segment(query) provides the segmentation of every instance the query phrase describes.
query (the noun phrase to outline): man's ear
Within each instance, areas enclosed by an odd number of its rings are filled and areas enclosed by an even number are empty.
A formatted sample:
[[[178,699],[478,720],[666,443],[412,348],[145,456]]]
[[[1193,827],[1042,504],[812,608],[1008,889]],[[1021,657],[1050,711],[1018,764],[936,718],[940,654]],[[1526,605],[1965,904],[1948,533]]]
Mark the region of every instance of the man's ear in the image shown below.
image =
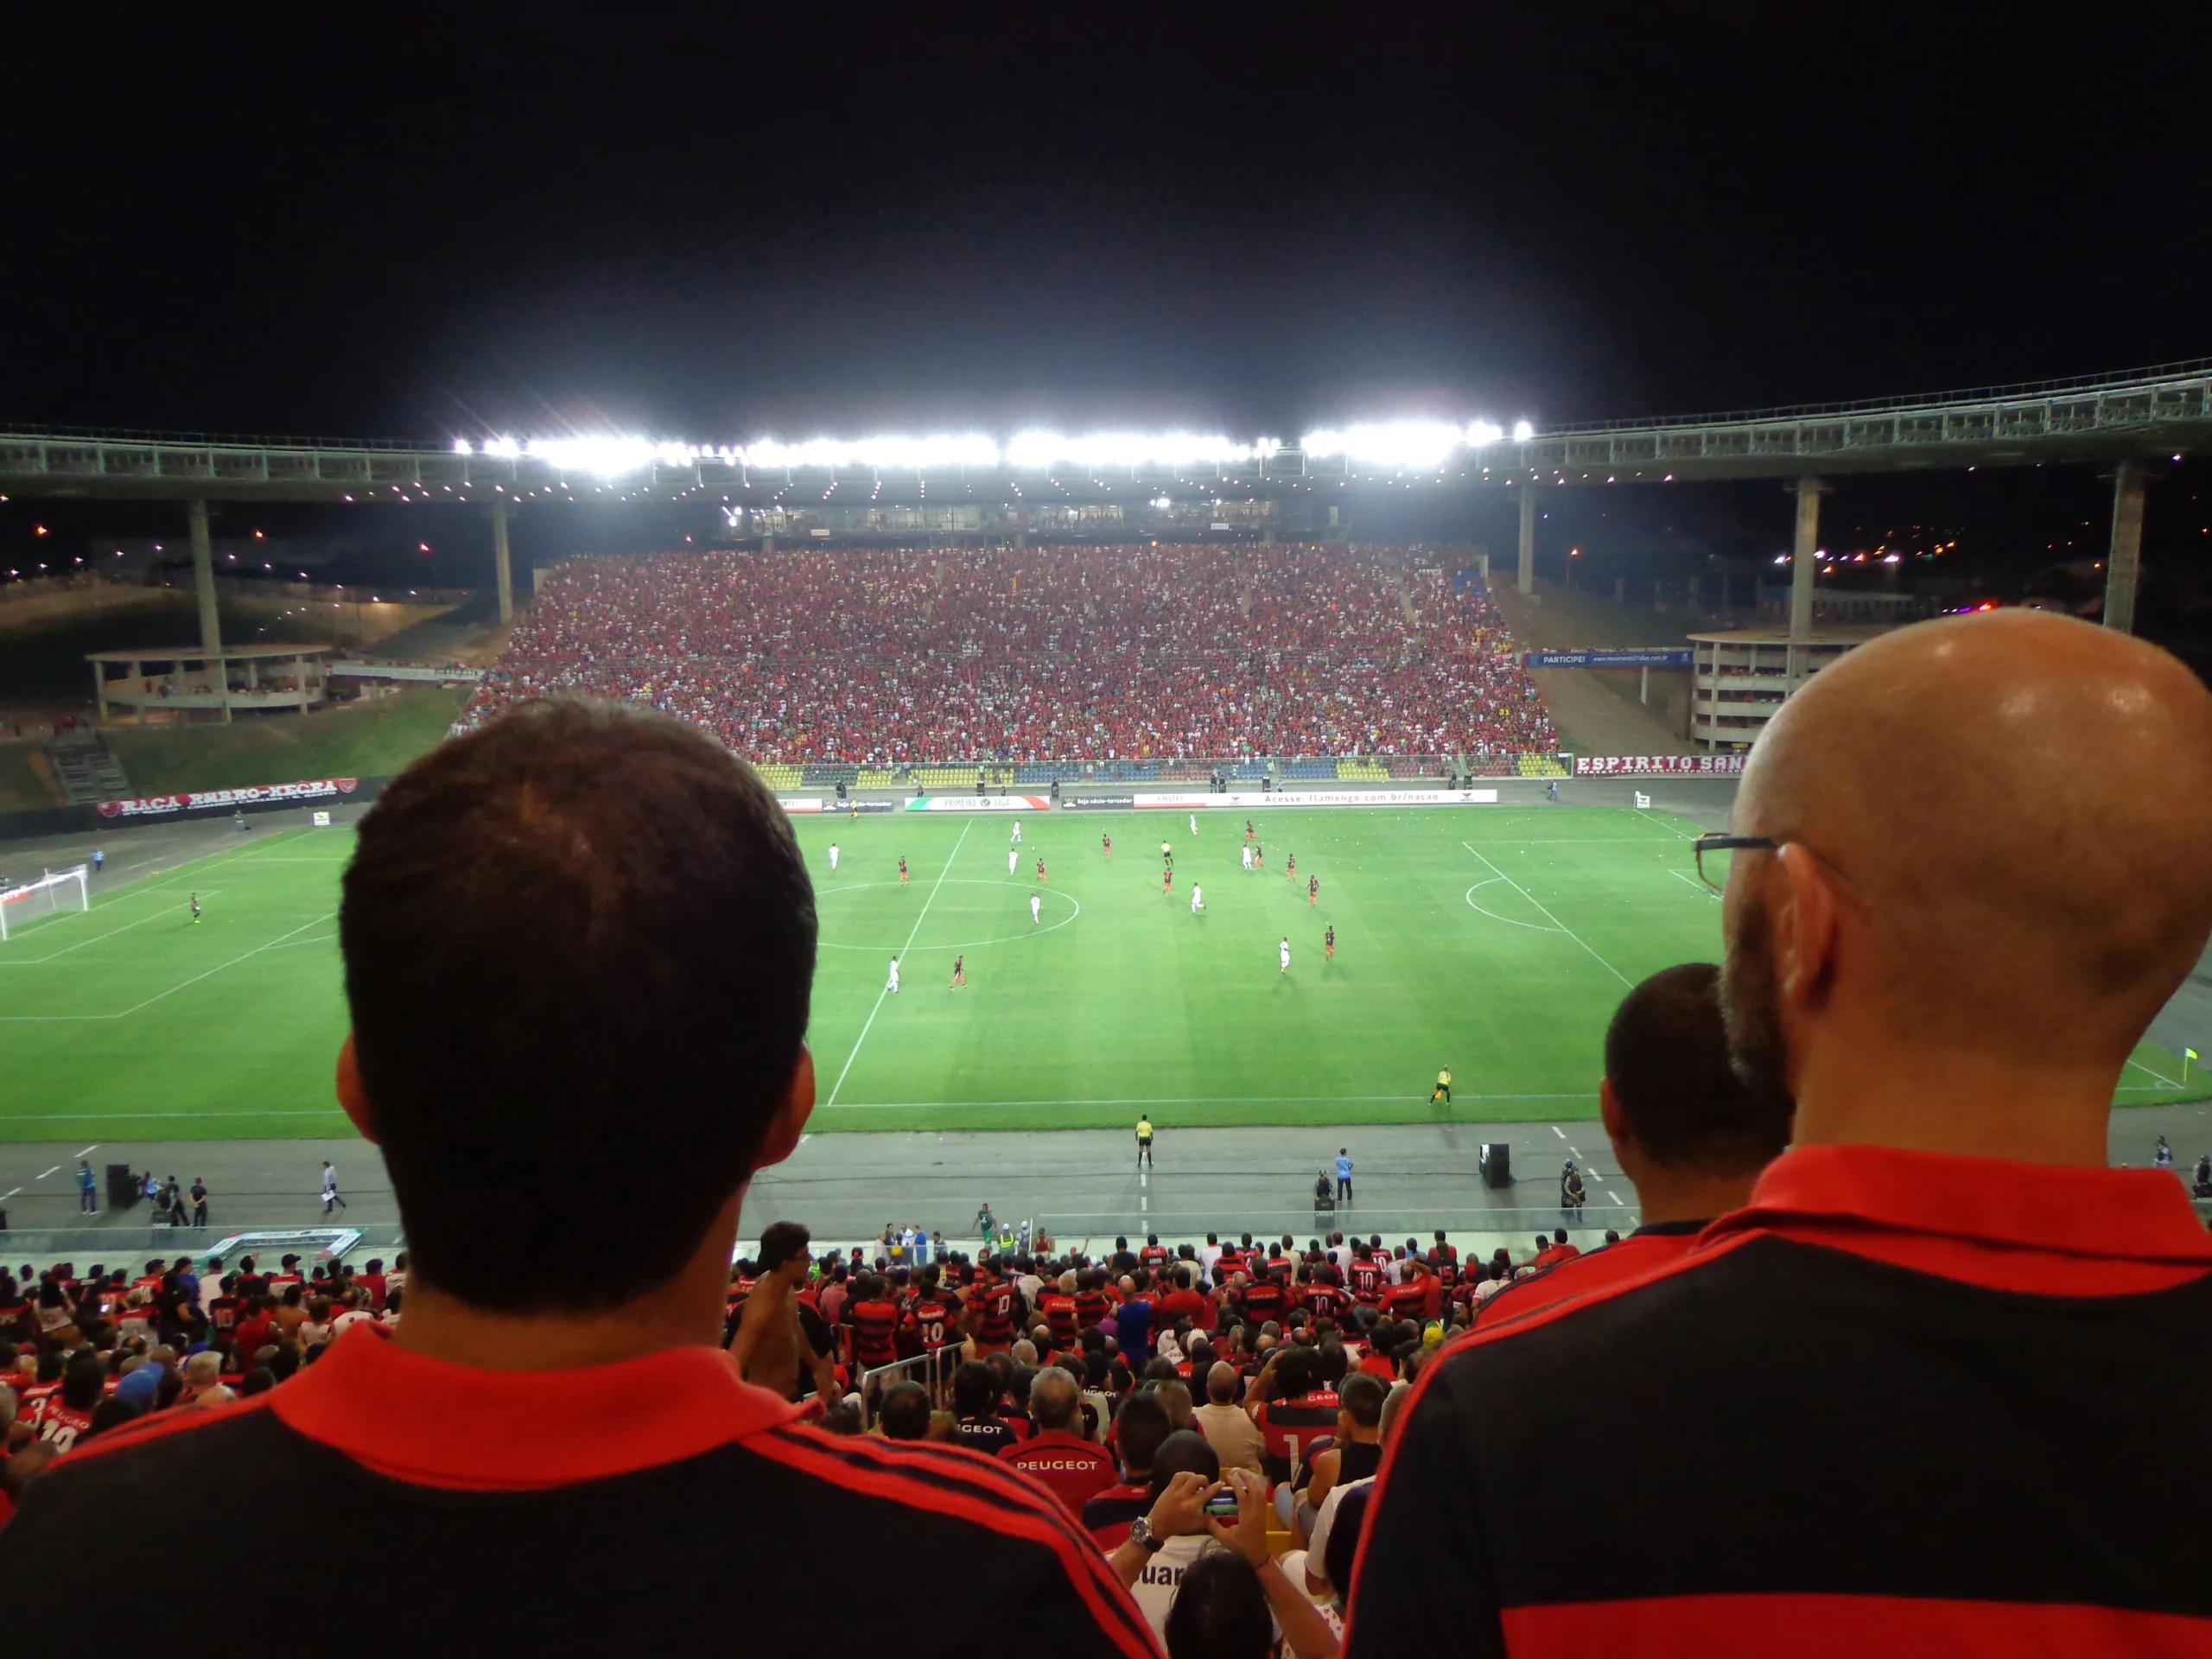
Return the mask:
[[[1601,1121],[1605,1133],[1617,1147],[1625,1137],[1625,1126],[1610,1077],[1601,1078],[1599,1093],[1601,1112]]]
[[[338,1100],[358,1133],[371,1144],[379,1144],[374,1115],[359,1071],[353,1034],[349,1031],[338,1056],[335,1076],[335,1090]]]
[[[1790,843],[1779,850],[1777,860],[1782,876],[1778,902],[1772,906],[1773,955],[1779,1001],[1787,1008],[1815,1011],[1824,1005],[1833,982],[1839,943],[1840,908],[1833,875],[1808,849]]]
[[[810,1050],[802,1043],[787,1090],[779,1103],[749,1176],[786,1160],[796,1149],[816,1103],[817,1084]]]

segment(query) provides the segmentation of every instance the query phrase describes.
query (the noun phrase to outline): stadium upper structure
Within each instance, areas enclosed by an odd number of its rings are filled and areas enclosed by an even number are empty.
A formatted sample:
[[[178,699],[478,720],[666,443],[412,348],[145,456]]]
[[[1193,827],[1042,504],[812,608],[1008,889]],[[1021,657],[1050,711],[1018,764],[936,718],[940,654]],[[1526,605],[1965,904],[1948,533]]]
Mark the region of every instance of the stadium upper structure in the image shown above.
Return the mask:
[[[918,495],[934,480],[1025,495],[1024,480],[1048,480],[1065,499],[1107,498],[1133,484],[1222,483],[1259,495],[1362,486],[1499,490],[1529,484],[1599,486],[1916,469],[2156,461],[2212,448],[2212,359],[2101,375],[1840,403],[1566,425],[1402,418],[1310,431],[1295,442],[1182,431],[893,436],[703,445],[617,434],[463,436],[438,444],[30,428],[0,429],[0,494],[401,503],[439,499],[578,499],[713,490],[748,493],[870,476],[877,491]]]

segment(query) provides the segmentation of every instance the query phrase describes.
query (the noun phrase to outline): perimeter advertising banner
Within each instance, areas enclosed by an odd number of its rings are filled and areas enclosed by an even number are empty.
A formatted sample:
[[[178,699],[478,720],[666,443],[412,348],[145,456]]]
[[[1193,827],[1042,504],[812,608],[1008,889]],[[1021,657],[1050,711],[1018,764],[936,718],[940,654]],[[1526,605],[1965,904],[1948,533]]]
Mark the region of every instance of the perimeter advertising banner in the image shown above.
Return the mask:
[[[1455,791],[1425,789],[1394,791],[1379,790],[1279,791],[1268,792],[1198,793],[1166,793],[1137,796],[1093,797],[1067,801],[1066,805],[1097,808],[1111,805],[1122,810],[1158,810],[1184,811],[1210,809],[1247,810],[1277,808],[1435,806],[1497,804],[1500,796],[1496,789]]]
[[[951,796],[919,796],[906,801],[905,809],[911,811],[962,812],[1039,812],[1049,810],[1051,804],[1047,797],[1007,795],[996,797]]]
[[[854,814],[887,813],[893,810],[893,803],[881,800],[851,800],[842,804],[825,798],[791,797],[779,796],[777,802],[787,815],[799,816],[810,815],[849,816]]]
[[[1639,649],[1601,649],[1576,651],[1540,650],[1523,652],[1524,666],[1530,668],[1566,667],[1598,668],[1688,668],[1693,665],[1693,652],[1688,648],[1643,648]]]
[[[127,819],[168,817],[194,813],[250,810],[314,800],[327,800],[356,793],[360,780],[343,779],[254,786],[99,803],[96,810],[104,819]]]
[[[1577,776],[1635,776],[1688,774],[1726,775],[1741,774],[1746,756],[1740,754],[1696,754],[1689,755],[1627,756],[1577,756],[1573,766]]]

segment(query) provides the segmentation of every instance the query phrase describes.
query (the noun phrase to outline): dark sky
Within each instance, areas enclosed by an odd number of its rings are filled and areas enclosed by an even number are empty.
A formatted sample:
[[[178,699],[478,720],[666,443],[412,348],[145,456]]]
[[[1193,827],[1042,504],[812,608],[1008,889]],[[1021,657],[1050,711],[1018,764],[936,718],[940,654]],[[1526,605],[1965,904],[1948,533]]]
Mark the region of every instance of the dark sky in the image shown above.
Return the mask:
[[[11,20],[3,104],[10,156],[0,271],[0,422],[416,437],[606,424],[705,440],[1059,421],[1200,422],[1245,434],[1395,409],[1556,420],[1818,400],[2131,366],[2212,352],[2212,118],[2202,90],[2212,27],[2196,8],[1716,4],[1693,5],[1124,7],[443,8],[49,8],[67,22]]]

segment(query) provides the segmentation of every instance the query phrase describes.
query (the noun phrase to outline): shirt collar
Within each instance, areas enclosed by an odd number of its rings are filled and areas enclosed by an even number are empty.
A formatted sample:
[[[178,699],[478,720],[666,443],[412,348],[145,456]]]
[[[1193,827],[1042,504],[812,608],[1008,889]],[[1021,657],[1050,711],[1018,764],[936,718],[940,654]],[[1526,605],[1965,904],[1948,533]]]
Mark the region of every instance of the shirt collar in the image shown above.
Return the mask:
[[[1707,1244],[1733,1234],[1785,1227],[1793,1220],[1920,1234],[2079,1256],[2202,1266],[2212,1263],[2212,1240],[2171,1171],[2137,1171],[2041,1164],[1861,1145],[1823,1145],[1791,1149],[1764,1170],[1746,1207],[1716,1220],[1703,1236]]]
[[[1711,1224],[1708,1219],[1675,1222],[1643,1224],[1627,1235],[1627,1238],[1691,1236],[1700,1233]]]
[[[287,1426],[384,1473],[417,1484],[488,1490],[539,1489],[617,1475],[695,1457],[719,1446],[796,1419],[799,1409],[741,1380],[726,1351],[706,1346],[683,1346],[614,1363],[555,1371],[492,1371],[454,1364],[401,1348],[378,1326],[357,1325],[335,1341],[320,1360],[273,1394],[271,1406]]]

